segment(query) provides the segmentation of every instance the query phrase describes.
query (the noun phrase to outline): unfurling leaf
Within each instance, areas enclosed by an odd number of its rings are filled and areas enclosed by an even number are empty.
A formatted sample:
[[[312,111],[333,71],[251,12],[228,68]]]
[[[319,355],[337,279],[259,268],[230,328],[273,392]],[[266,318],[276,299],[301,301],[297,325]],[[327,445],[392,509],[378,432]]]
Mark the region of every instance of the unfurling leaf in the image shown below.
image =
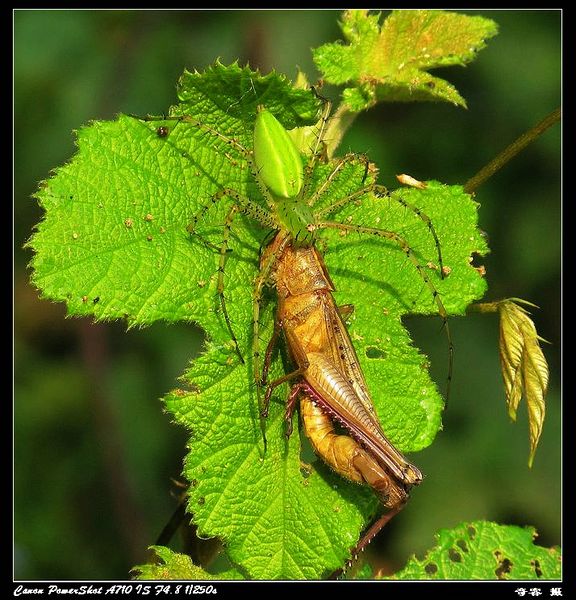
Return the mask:
[[[342,31],[349,45],[339,43],[325,44],[314,51],[314,61],[328,83],[339,84],[349,83],[343,94],[344,100],[349,109],[357,113],[381,101],[446,101],[465,107],[465,102],[454,86],[445,80],[431,75],[428,71],[433,68],[457,65],[463,66],[472,61],[485,44],[485,40],[497,34],[497,25],[492,21],[479,16],[469,16],[438,10],[395,10],[379,25],[380,14],[370,14],[365,10],[350,10],[345,12],[342,23]]]
[[[522,395],[525,395],[528,411],[530,438],[530,448],[529,465],[531,466],[540,436],[545,415],[545,397],[547,390],[549,374],[547,363],[539,344],[539,337],[528,311],[511,299],[500,303],[500,339],[499,344],[501,365],[505,383],[509,415],[515,421],[516,411]]]
[[[539,340],[544,341],[537,333],[535,326],[526,309],[518,304],[521,303],[535,307],[532,303],[519,299],[512,298],[497,302],[474,305],[471,309],[477,312],[500,312],[500,329],[499,350],[509,416],[515,421],[518,406],[522,397],[525,396],[528,412],[530,444],[529,466],[531,466],[542,430],[545,414],[545,400],[548,384],[549,374],[548,365],[539,344]]]

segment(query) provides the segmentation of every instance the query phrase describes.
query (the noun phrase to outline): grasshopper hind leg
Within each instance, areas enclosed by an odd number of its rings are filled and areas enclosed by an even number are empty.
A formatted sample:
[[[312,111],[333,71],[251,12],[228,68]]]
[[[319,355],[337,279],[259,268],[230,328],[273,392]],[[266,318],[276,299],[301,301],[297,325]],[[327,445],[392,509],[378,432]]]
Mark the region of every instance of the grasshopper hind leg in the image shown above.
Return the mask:
[[[327,579],[334,580],[338,580],[347,571],[352,567],[359,556],[376,536],[405,506],[407,499],[391,508],[387,511],[381,514],[364,532],[357,544],[351,550],[351,558],[347,560],[345,565],[331,574]]]

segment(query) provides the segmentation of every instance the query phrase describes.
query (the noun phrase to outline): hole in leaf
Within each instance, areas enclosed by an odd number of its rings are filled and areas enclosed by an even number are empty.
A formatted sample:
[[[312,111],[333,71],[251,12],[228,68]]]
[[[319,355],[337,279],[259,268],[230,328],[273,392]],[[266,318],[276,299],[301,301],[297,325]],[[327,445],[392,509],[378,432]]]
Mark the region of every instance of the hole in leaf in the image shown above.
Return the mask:
[[[471,540],[474,539],[474,538],[476,534],[476,530],[473,526],[469,525],[467,528],[467,533]]]
[[[461,554],[453,548],[450,548],[448,552],[448,556],[451,561],[456,562],[461,562],[462,560]]]
[[[425,565],[425,571],[428,575],[432,575],[436,573],[437,573],[438,569],[437,565],[434,563],[429,563]]]
[[[537,577],[540,578],[542,577],[542,570],[540,564],[538,560],[535,559],[531,561],[531,566],[532,566]]]
[[[385,359],[387,354],[383,351],[375,347],[367,347],[365,351],[366,357],[372,359]]]
[[[497,568],[495,570],[495,574],[498,579],[507,579],[506,575],[510,573],[513,566],[512,561],[504,556],[499,550],[495,550],[494,555],[499,563]]]
[[[458,539],[456,542],[457,546],[464,552],[468,552],[468,548],[465,540],[463,539]]]

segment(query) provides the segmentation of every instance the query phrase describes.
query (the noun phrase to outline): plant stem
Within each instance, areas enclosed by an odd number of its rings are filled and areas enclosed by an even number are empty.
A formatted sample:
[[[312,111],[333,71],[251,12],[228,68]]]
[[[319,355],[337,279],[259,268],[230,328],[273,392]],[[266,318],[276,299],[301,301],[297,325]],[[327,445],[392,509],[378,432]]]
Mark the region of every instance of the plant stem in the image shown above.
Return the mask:
[[[498,155],[475,175],[467,181],[464,187],[464,191],[469,194],[473,194],[484,181],[488,179],[528,145],[535,140],[547,129],[552,125],[560,120],[561,116],[561,108],[559,107],[553,111],[537,124],[518,138]]]
[[[326,148],[328,159],[332,158],[335,151],[341,142],[346,132],[353,122],[359,113],[353,112],[342,102],[328,123],[325,135],[326,144]]]
[[[498,312],[501,301],[495,302],[475,303],[468,306],[466,310],[466,314],[477,313],[484,314],[489,313],[493,313]]]

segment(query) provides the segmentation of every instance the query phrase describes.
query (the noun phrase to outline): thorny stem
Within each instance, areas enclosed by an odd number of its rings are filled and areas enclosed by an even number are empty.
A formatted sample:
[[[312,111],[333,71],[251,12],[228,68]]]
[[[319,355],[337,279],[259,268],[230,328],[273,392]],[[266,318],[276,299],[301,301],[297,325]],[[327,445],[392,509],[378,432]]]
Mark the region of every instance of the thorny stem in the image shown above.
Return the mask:
[[[221,549],[221,541],[217,538],[211,538],[205,539],[198,536],[197,525],[190,523],[191,514],[187,517],[186,508],[188,497],[187,499],[187,491],[181,494],[177,507],[155,542],[154,546],[167,546],[171,541],[178,530],[182,528],[181,533],[181,544],[183,544],[183,552],[189,555],[193,562],[199,566],[206,567],[212,562]],[[152,564],[157,564],[157,557],[155,552],[149,549],[147,563]]]
[[[184,521],[186,514],[186,506],[187,498],[185,494],[180,500],[174,512],[158,537],[154,545],[160,545],[165,546],[169,544],[175,533]]]
[[[480,186],[483,183],[493,175],[515,156],[527,146],[534,141],[552,125],[559,121],[561,117],[561,108],[558,107],[533,127],[515,140],[514,142],[507,147],[490,162],[464,184],[464,191],[469,194],[473,194]]]

